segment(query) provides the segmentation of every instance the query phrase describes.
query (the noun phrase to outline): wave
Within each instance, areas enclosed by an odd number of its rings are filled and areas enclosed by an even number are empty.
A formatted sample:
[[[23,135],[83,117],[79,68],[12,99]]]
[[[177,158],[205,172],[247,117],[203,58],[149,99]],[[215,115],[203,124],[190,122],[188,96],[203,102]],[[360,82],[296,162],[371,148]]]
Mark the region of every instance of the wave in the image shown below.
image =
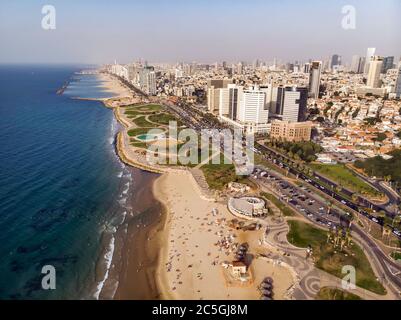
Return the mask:
[[[108,279],[110,267],[111,267],[112,261],[113,256],[115,248],[115,240],[114,236],[112,236],[109,244],[108,249],[104,255],[104,262],[106,265],[106,271],[103,280],[102,280],[97,284],[95,294],[94,292],[94,297],[97,301],[98,300],[106,280]]]

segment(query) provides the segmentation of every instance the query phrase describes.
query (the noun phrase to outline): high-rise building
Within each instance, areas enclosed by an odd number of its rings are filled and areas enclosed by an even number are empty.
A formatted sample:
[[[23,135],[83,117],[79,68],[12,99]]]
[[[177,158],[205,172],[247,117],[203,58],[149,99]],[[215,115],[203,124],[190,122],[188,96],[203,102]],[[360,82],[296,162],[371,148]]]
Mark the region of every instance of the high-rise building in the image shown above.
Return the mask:
[[[396,98],[401,98],[401,66],[400,64],[398,71],[398,76],[396,81],[395,90]]]
[[[360,73],[364,70],[361,67],[362,60],[360,56],[358,55],[354,55],[352,58],[350,69],[350,71],[354,72],[355,73]]]
[[[146,93],[150,95],[156,95],[157,91],[156,84],[156,73],[153,71],[151,71],[147,73],[147,74]]]
[[[265,91],[261,90],[256,86],[251,88],[243,91],[238,110],[237,119],[243,123],[266,124],[268,121],[269,110],[265,106],[266,96]]]
[[[269,108],[273,118],[274,117],[283,120],[293,122],[300,122],[305,121],[306,117],[307,106],[308,90],[306,87],[287,86],[271,88],[269,93],[267,95]]]
[[[233,120],[237,120],[238,109],[240,100],[242,99],[243,87],[234,85],[229,83],[228,87],[229,93],[229,106],[228,117]]]
[[[320,82],[321,76],[322,62],[320,61],[313,61],[310,66],[309,75],[309,96],[313,98],[318,98],[319,96]]]
[[[393,68],[394,62],[394,56],[386,56],[388,57],[383,57],[383,63],[381,71],[381,73],[386,73],[387,71],[388,70]]]
[[[212,113],[219,113],[220,95],[220,91],[219,89],[227,88],[228,83],[229,85],[233,81],[226,79],[222,80],[209,80],[208,82],[207,97],[208,107],[208,111]]]
[[[332,70],[337,66],[341,65],[341,56],[340,56],[336,54],[332,55],[330,63],[330,69]]]
[[[366,57],[365,57],[364,74],[368,74],[369,70],[369,66],[371,59],[375,54],[376,48],[368,48],[367,51]]]
[[[369,63],[369,69],[367,81],[367,86],[373,88],[379,88],[381,84],[380,76],[383,63],[383,58],[378,56],[373,56]]]

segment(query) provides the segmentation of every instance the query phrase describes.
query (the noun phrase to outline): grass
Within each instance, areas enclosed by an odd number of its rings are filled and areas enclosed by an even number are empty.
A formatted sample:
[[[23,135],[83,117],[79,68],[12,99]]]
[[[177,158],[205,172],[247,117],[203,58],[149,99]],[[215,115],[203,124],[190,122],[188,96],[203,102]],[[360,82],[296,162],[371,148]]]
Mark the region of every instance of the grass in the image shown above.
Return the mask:
[[[155,125],[151,123],[146,120],[145,116],[139,116],[139,117],[132,119],[132,123],[133,122],[139,127],[154,127]]]
[[[395,260],[401,260],[401,252],[397,252],[395,251],[391,253],[391,257]]]
[[[268,200],[269,200],[282,212],[284,216],[294,216],[294,211],[289,207],[280,201],[274,196],[271,194],[267,194],[269,193],[262,192],[261,195]]]
[[[237,175],[235,170],[235,166],[232,164],[224,164],[224,155],[220,154],[220,164],[213,164],[211,160],[206,164],[200,167],[204,174],[207,182],[210,188],[218,190],[222,190],[229,182],[242,182],[246,180],[246,176]]]
[[[364,181],[359,177],[353,171],[342,164],[315,164],[308,164],[313,170],[323,175],[337,183],[341,186],[350,189],[351,191],[359,193],[363,195],[368,195],[377,197],[381,195],[379,192]]]
[[[340,289],[327,287],[322,287],[317,294],[315,298],[317,300],[362,300],[362,298],[357,295],[354,294]]]
[[[315,260],[315,266],[339,278],[343,278],[345,274],[342,273],[343,266],[350,265],[354,267],[356,271],[356,284],[360,287],[382,295],[386,293],[385,289],[377,279],[373,271],[367,258],[361,248],[355,243],[345,248],[340,252],[340,248],[334,248],[332,244],[327,242],[327,231],[316,228],[306,223],[298,221],[288,221],[290,229],[287,238],[290,243],[298,247],[306,247],[309,245],[312,247]]]
[[[149,116],[149,120],[153,122],[157,123],[161,125],[168,125],[170,121],[175,121],[177,122],[177,126],[181,126],[182,124],[177,118],[172,115],[164,113],[160,113],[162,114],[151,115]]]

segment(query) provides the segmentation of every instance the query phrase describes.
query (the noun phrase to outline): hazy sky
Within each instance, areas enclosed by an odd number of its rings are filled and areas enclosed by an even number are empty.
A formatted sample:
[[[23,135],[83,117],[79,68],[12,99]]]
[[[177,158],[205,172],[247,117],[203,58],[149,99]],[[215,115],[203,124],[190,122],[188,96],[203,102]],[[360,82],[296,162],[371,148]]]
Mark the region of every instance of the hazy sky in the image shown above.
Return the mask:
[[[200,62],[229,61],[252,61],[257,58],[268,61],[275,58],[286,61],[324,58],[333,53],[341,54],[348,62],[353,54],[365,55],[367,47],[376,47],[379,55],[395,55],[397,60],[401,53],[401,0],[395,0],[269,0],[260,1],[252,0],[155,0],[139,1],[63,0],[28,1],[0,0],[0,63],[47,63],[107,63],[115,60],[124,63],[141,58],[155,62],[196,61]],[[56,30],[42,30],[42,5],[53,4],[56,9]],[[344,5],[353,5],[356,10],[356,30],[346,30],[341,27],[342,14],[341,10]]]

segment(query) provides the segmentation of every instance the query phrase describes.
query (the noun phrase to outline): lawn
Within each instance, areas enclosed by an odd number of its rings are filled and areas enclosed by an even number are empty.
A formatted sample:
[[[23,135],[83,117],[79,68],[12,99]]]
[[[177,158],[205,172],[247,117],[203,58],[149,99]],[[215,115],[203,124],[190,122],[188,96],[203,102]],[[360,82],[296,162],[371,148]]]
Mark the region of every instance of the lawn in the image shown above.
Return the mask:
[[[146,120],[145,116],[139,116],[139,117],[132,119],[132,123],[133,122],[139,127],[154,127],[155,125],[151,123]]]
[[[180,121],[175,117],[172,115],[164,113],[160,113],[162,114],[151,115],[149,116],[149,120],[153,122],[157,123],[161,125],[168,125],[170,121],[176,121],[178,126],[180,126],[182,125]]]
[[[371,267],[369,262],[361,248],[355,243],[346,248],[345,247],[341,253],[339,248],[334,248],[332,244],[327,242],[327,231],[322,230],[300,221],[288,221],[290,228],[287,238],[289,242],[298,247],[306,247],[309,245],[312,247],[315,260],[315,266],[339,278],[343,278],[345,274],[342,273],[342,267],[348,264],[356,268],[356,284],[360,287],[369,290],[378,294],[385,294],[386,290],[377,279]]]
[[[262,197],[263,197],[271,201],[276,207],[280,209],[284,216],[292,216],[294,215],[294,211],[288,206],[283,203],[284,202],[279,201],[276,197],[271,194],[270,194],[263,192],[261,193]]]
[[[391,257],[395,260],[400,260],[401,262],[401,252],[397,252],[395,251],[391,253]]]
[[[362,300],[362,298],[352,293],[344,291],[340,289],[327,287],[322,287],[318,293],[315,298],[317,300]]]
[[[348,168],[342,164],[316,164],[314,163],[309,165],[313,170],[323,175],[337,183],[341,186],[350,189],[351,191],[359,193],[363,195],[374,196],[380,196],[380,192],[375,189],[364,181]]]
[[[213,164],[211,160],[206,164],[200,167],[204,174],[207,182],[210,188],[218,190],[222,190],[229,182],[242,182],[246,180],[247,176],[237,175],[234,164],[224,164],[224,157],[221,153],[220,156],[220,164]]]
[[[128,135],[131,136],[135,136],[143,134],[147,134],[151,129],[158,129],[156,128],[133,128],[135,129],[131,129],[128,131]]]

